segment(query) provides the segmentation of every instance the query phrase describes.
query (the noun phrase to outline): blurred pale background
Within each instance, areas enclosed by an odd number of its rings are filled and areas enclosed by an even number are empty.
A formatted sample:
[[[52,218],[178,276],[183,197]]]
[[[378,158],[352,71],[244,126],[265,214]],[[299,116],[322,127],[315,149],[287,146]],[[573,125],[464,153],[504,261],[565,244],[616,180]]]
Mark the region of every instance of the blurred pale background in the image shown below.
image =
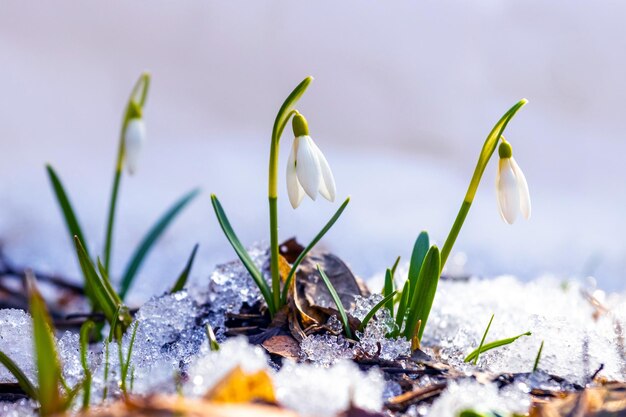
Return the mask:
[[[218,193],[244,243],[268,238],[266,190],[269,136],[276,111],[289,91],[307,74],[317,78],[298,107],[308,117],[314,137],[334,169],[340,200],[351,194],[352,203],[324,243],[366,277],[377,274],[401,254],[406,260],[418,231],[428,229],[435,240],[442,243],[456,214],[485,136],[503,112],[523,96],[531,101],[510,124],[507,136],[529,181],[533,202],[533,218],[508,227],[498,216],[494,193],[495,159],[490,165],[455,249],[467,255],[466,272],[487,276],[511,272],[527,280],[547,271],[564,277],[594,274],[604,288],[622,290],[626,270],[624,140],[624,98],[626,94],[626,4],[619,2],[496,2],[379,2],[358,0],[339,2],[226,2],[111,1],[103,3],[68,1],[37,3],[3,1],[0,10],[0,236],[13,259],[37,268],[78,276],[70,244],[45,176],[44,163],[51,162],[62,176],[93,246],[101,249],[105,214],[122,110],[130,88],[142,69],[154,74],[146,114],[149,137],[137,176],[123,178],[113,270],[120,272],[133,246],[156,217],[184,191],[201,185],[203,193],[167,234],[142,271],[135,298],[163,290],[175,279],[195,241],[202,245],[193,279],[204,280],[214,264],[235,257],[215,222],[208,195]],[[306,243],[340,204],[306,200],[296,212],[289,207],[281,177],[280,225],[282,239],[295,235]],[[281,176],[291,137],[283,137]]]

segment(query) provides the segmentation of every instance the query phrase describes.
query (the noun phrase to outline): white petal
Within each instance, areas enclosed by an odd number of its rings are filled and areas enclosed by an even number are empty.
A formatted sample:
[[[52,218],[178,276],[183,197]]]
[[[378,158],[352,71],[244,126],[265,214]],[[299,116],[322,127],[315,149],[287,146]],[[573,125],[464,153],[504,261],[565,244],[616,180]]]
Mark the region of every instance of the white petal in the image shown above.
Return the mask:
[[[294,209],[299,206],[305,194],[303,189],[298,181],[296,171],[296,156],[298,145],[298,137],[293,142],[292,148],[288,158],[286,174],[288,196],[291,204]]]
[[[130,175],[134,174],[136,170],[139,157],[145,141],[146,133],[145,124],[141,118],[134,118],[128,122],[125,132],[125,136],[126,166]]]
[[[336,188],[333,174],[327,161],[325,157],[317,145],[313,142],[312,142],[317,154],[322,176],[322,182],[321,180],[319,191],[321,195],[329,201],[333,202],[335,200],[336,192]]]
[[[514,158],[511,158],[511,164],[512,168],[517,180],[518,184],[518,189],[520,204],[520,209],[525,219],[529,219],[531,215],[531,203],[528,186],[525,176],[519,166],[516,162]]]
[[[502,158],[499,162],[498,172],[496,180],[497,200],[500,213],[504,221],[509,224],[513,224],[517,216],[517,213],[519,209],[519,194],[517,186],[518,183],[514,172],[510,163],[511,158]]]
[[[299,142],[297,149],[296,160],[296,167],[297,177],[301,185],[306,193],[311,199],[315,200],[320,186],[321,178],[321,171],[316,151],[313,145],[312,140],[309,136],[303,136],[298,138]]]

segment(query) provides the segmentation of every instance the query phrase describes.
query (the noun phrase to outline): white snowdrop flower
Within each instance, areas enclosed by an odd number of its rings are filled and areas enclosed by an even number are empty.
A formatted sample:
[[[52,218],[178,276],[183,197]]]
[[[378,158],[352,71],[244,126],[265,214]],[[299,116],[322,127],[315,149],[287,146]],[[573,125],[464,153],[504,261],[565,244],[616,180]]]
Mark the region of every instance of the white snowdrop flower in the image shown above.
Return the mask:
[[[503,141],[500,145],[498,150],[500,158],[496,180],[496,186],[498,206],[502,219],[509,224],[513,224],[520,211],[525,219],[529,219],[531,214],[531,204],[528,186],[526,179],[522,171],[512,156],[512,149],[509,143]]]
[[[325,157],[309,135],[308,125],[306,120],[301,114],[297,113],[293,116],[292,124],[295,137],[288,160],[286,177],[289,200],[294,209],[298,207],[306,193],[312,200],[316,200],[318,192],[329,201],[334,201],[336,193],[335,181],[329,165]]]
[[[136,170],[140,152],[141,152],[146,139],[146,129],[145,124],[142,118],[133,118],[128,122],[125,132],[126,166],[130,175],[133,175]]]

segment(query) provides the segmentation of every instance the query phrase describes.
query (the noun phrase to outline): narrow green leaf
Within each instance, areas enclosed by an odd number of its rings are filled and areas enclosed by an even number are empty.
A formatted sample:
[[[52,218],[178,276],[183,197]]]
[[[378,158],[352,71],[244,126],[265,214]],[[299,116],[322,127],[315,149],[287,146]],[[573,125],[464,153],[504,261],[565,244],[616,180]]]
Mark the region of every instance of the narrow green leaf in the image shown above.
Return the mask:
[[[171,223],[185,207],[191,201],[199,194],[199,190],[195,189],[183,196],[172,206],[165,212],[149,231],[143,239],[135,251],[128,264],[124,273],[121,281],[119,294],[121,299],[124,300],[127,293],[130,288],[137,273],[146,257],[156,242]]]
[[[219,344],[216,337],[212,327],[209,323],[207,323],[206,328],[206,332],[209,343],[210,350],[213,351],[218,351],[220,348]]]
[[[428,233],[426,231],[422,231],[418,236],[414,245],[409,266],[408,279],[410,283],[410,289],[409,300],[413,300],[413,296],[423,262],[430,247],[430,242]]]
[[[395,261],[391,269],[392,274],[395,278],[395,274],[398,266],[401,259],[401,258],[402,257],[398,256]]]
[[[270,288],[260,272],[239,240],[232,227],[217,197],[213,194],[211,196],[212,204],[216,214],[219,223],[225,235],[241,261],[250,274],[259,289],[270,309],[272,312],[274,309],[272,295]]]
[[[91,393],[92,373],[89,367],[88,358],[89,336],[95,327],[95,323],[89,320],[80,327],[80,359],[84,374],[84,378],[82,383],[83,387],[83,398],[82,409],[86,410],[89,408]]]
[[[285,281],[282,292],[282,302],[286,303],[289,288],[300,264],[308,254],[330,229],[340,217],[350,201],[350,197],[348,197],[342,204],[331,218],[320,231],[295,260]]]
[[[46,170],[58,203],[60,207],[71,239],[75,236],[78,236],[81,242],[86,242],[81,228],[76,216],[73,208],[62,183],[55,171],[51,165],[46,165]]]
[[[490,329],[490,327],[494,318],[495,314],[492,314],[492,315],[483,335],[481,341],[477,350],[477,352],[476,356],[474,360],[474,365],[477,365],[478,359],[481,352],[487,335]]]
[[[436,292],[440,274],[440,256],[438,247],[433,245],[428,251],[419,274],[412,297],[410,301],[410,309],[405,330],[405,336],[408,340],[412,339],[416,330],[417,323],[422,321],[417,335],[419,340],[421,340],[428,318]]]
[[[534,372],[536,372],[538,368],[539,363],[541,358],[542,352],[544,345],[544,341],[542,340],[534,362],[533,371]]]
[[[0,362],[16,379],[21,389],[31,398],[38,401],[38,393],[35,387],[25,374],[14,361],[9,358],[6,354],[0,351]]]
[[[499,340],[485,344],[481,349],[480,354],[496,348],[510,344],[514,342],[521,337],[526,336],[530,336],[532,333],[529,331],[510,338],[504,339]],[[475,357],[479,354],[478,349],[476,349],[469,354],[463,361],[467,363],[475,359]]]
[[[403,288],[398,306],[396,317],[396,327],[393,333],[392,333],[395,338],[400,334],[405,318],[409,302],[410,288],[410,284],[408,280],[404,284]]]
[[[194,247],[185,267],[179,276],[175,284],[170,291],[171,294],[181,291],[185,286],[187,282],[199,245],[197,243]]]
[[[388,294],[368,312],[362,321],[359,327],[359,331],[363,331],[369,322],[374,316],[378,311],[381,308],[390,301],[393,301],[393,297],[396,295],[396,291],[392,291],[392,292]]]
[[[29,296],[29,309],[32,316],[33,324],[33,336],[38,378],[38,399],[41,405],[40,412],[41,416],[49,416],[63,411],[63,403],[60,389],[62,372],[56,348],[56,344],[51,320],[45,303],[36,286],[35,279],[31,276],[27,276],[27,285]]]
[[[392,270],[387,268],[385,276],[385,281],[383,289],[383,296],[386,300],[389,294],[394,293],[395,295]],[[386,302],[386,307],[389,311],[392,318],[394,315],[394,302],[393,297]]]
[[[134,327],[132,332],[126,357],[125,361],[120,363],[121,368],[122,390],[127,395],[126,388],[126,382],[131,362],[133,348],[136,338],[137,330],[139,325],[139,321],[135,321]],[[120,339],[120,352],[121,350],[121,337]]]
[[[84,274],[89,284],[93,290],[94,300],[98,308],[102,311],[110,324],[117,320],[116,314],[119,304],[118,297],[109,285],[106,284],[109,282],[101,278],[96,271],[91,261],[88,257],[79,239],[75,236],[75,244],[78,257]],[[130,321],[129,316],[124,319],[126,326]]]
[[[102,283],[106,290],[108,295],[114,301],[114,305],[118,306],[122,304],[122,301],[120,297],[117,293],[113,288],[111,284],[110,280],[105,268],[101,262],[100,258],[98,258],[97,263],[98,271],[99,271]]]
[[[331,296],[334,302],[341,317],[344,327],[346,334],[348,338],[352,338],[352,336],[346,311],[342,303],[340,298],[330,280],[323,270],[321,269],[320,265],[317,265],[317,269],[325,284],[328,289]]]

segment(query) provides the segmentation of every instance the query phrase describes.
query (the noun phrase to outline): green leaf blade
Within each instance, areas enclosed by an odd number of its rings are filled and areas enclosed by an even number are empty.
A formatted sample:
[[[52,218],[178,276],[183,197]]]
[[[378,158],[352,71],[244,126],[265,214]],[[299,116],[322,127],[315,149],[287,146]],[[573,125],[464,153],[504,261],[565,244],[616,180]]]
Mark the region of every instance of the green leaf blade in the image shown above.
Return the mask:
[[[197,188],[182,197],[169,208],[159,219],[148,232],[142,240],[132,256],[126,268],[121,281],[119,295],[122,300],[124,300],[133,282],[135,277],[146,257],[153,247],[156,242],[161,236],[172,222],[180,213],[200,192]]]
[[[74,236],[78,236],[81,242],[86,242],[80,225],[72,205],[61,181],[56,172],[51,165],[46,165],[46,170],[58,203],[63,215],[70,238],[73,239]]]
[[[235,251],[241,261],[253,279],[264,298],[270,311],[274,311],[272,295],[270,288],[248,253],[240,241],[233,229],[224,211],[222,206],[217,197],[213,194],[211,197],[213,207],[219,223],[227,239]]]
[[[476,356],[474,360],[474,365],[477,365],[478,360],[479,356],[482,351],[483,346],[491,325],[495,316],[493,313],[483,335],[481,341],[477,350],[477,352]]]
[[[524,333],[523,333],[513,337],[499,340],[485,344],[481,349],[480,354],[496,348],[510,344],[514,342],[518,339],[524,336],[529,336],[533,334],[529,331]],[[478,349],[476,349],[466,356],[465,360],[463,361],[467,363],[474,360],[479,353]]]
[[[306,256],[332,227],[342,214],[350,201],[350,197],[348,197],[342,204],[331,218],[295,260],[285,281],[282,292],[282,302],[286,303],[289,288],[299,266]]]
[[[413,300],[413,297],[421,269],[430,247],[430,241],[428,233],[426,231],[422,231],[418,236],[414,245],[409,265],[408,280],[410,283],[410,292],[409,299]]]
[[[414,292],[410,301],[410,309],[405,330],[405,336],[408,340],[412,339],[418,323],[422,321],[417,334],[418,339],[421,340],[428,318],[436,292],[440,275],[440,255],[438,247],[433,245],[428,251],[417,279]]]
[[[323,270],[321,269],[320,265],[317,265],[317,269],[331,296],[336,306],[339,313],[344,326],[344,329],[348,338],[352,338],[352,335],[348,319],[347,314],[339,296],[336,291],[330,280]]]
[[[14,361],[7,356],[4,352],[0,351],[0,362],[16,379],[21,389],[31,398],[38,401],[38,393],[36,388],[25,374]]]
[[[33,332],[34,348],[37,367],[39,401],[41,405],[40,412],[42,416],[48,416],[63,411],[63,400],[60,390],[62,374],[60,363],[56,348],[56,343],[52,326],[52,322],[45,303],[36,286],[34,278],[28,276],[27,283],[29,295],[29,307],[33,322]]]
[[[195,244],[191,254],[187,262],[185,267],[179,276],[174,285],[170,291],[170,295],[171,294],[181,291],[185,286],[187,282],[199,245],[200,244]]]
[[[393,302],[393,298],[396,294],[396,291],[392,291],[392,292],[388,294],[380,301],[369,311],[361,322],[359,327],[359,331],[364,331],[366,327],[369,322],[382,307],[389,303],[389,301]]]

